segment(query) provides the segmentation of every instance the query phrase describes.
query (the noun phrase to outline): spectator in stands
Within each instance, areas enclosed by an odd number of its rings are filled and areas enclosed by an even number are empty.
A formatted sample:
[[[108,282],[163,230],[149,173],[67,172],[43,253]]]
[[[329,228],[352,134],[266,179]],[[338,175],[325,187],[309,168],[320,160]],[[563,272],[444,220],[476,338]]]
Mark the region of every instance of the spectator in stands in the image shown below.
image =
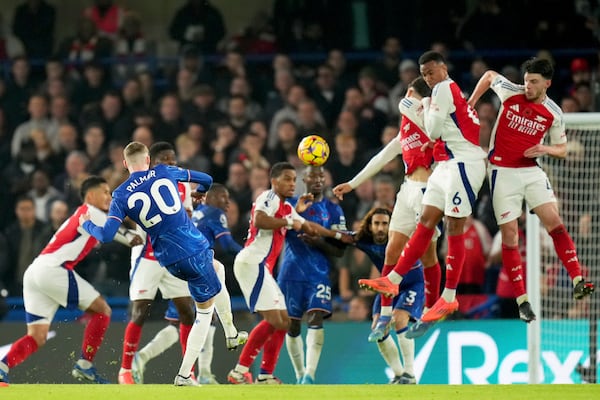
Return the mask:
[[[93,123],[85,127],[83,137],[84,147],[84,151],[89,159],[88,170],[89,173],[95,175],[99,175],[101,171],[110,166],[110,160],[108,156],[106,142],[106,136],[101,125]]]
[[[398,82],[398,74],[399,66],[402,60],[402,44],[399,38],[391,36],[386,38],[381,49],[382,51],[382,57],[375,62],[373,66],[374,68],[375,74],[378,78],[386,91],[393,87]]]
[[[270,17],[265,10],[258,10],[251,19],[248,25],[238,34],[233,36],[226,46],[229,49],[236,49],[246,54],[273,54],[276,50],[276,39]]]
[[[298,145],[300,141],[298,127],[292,120],[287,119],[280,122],[277,129],[277,144],[275,148],[270,151],[270,161],[274,163],[287,160],[289,155],[296,156]]]
[[[295,84],[295,78],[291,69],[284,69],[275,69],[273,76],[273,88],[267,92],[264,108],[264,116],[267,121],[271,121],[276,113],[285,106],[287,96],[290,90]]]
[[[34,144],[37,160],[40,165],[43,165],[53,174],[60,170],[61,166],[60,162],[61,158],[56,155],[48,138],[46,131],[36,128],[31,131],[31,140]]]
[[[492,239],[485,225],[471,216],[470,215],[465,223],[464,231],[466,256],[465,261],[457,289],[457,294],[483,294],[485,283],[485,271],[489,256],[492,244]]]
[[[375,199],[374,197],[373,207],[384,208],[391,210],[393,210],[396,198],[396,194],[398,190],[395,183],[391,176],[385,174],[381,174],[374,178],[374,183],[373,187],[374,193]]]
[[[390,106],[387,97],[379,88],[379,78],[376,74],[375,70],[371,67],[365,67],[359,72],[358,81],[358,85],[363,96],[365,103],[387,115],[389,112]]]
[[[72,151],[80,149],[82,146],[77,129],[72,123],[66,123],[59,126],[58,130],[59,150],[57,153],[57,157],[61,160],[61,165],[64,165],[64,161],[69,153]]]
[[[235,129],[228,122],[222,122],[217,126],[216,133],[216,138],[211,142],[210,147],[212,151],[212,165],[211,174],[216,182],[224,182],[227,178],[227,172],[228,168],[227,161],[230,159],[231,155],[236,149],[238,142],[238,137]]]
[[[268,148],[273,149],[277,144],[277,133],[276,129],[280,121],[287,119],[291,120],[298,124],[298,106],[302,101],[307,99],[306,91],[303,86],[296,84],[289,89],[287,94],[285,106],[278,111],[276,113],[272,118],[269,130]],[[324,121],[321,116],[321,123],[324,124]]]
[[[119,28],[113,48],[113,55],[117,60],[114,65],[115,75],[115,79],[125,79],[148,70],[148,58],[155,55],[154,44],[145,37],[141,27],[141,19],[138,14],[130,11],[125,13]]]
[[[358,295],[354,295],[350,300],[348,306],[347,318],[349,321],[360,322],[365,322],[371,320],[372,296]]]
[[[40,129],[48,133],[50,126],[50,121],[48,118],[48,108],[47,99],[41,95],[34,95],[30,97],[28,104],[28,111],[30,116],[29,120],[19,125],[14,133],[11,144],[11,154],[13,158],[20,152],[23,142],[31,140],[31,134],[34,129]]]
[[[62,198],[62,194],[55,188],[51,186],[50,173],[46,169],[38,168],[33,174],[31,180],[31,185],[32,189],[26,194],[33,200],[35,208],[35,215],[36,219],[44,223],[48,222],[50,218],[51,205],[53,202]]]
[[[111,192],[128,178],[129,174],[123,163],[124,158],[122,153],[127,143],[116,141],[111,141],[108,146],[108,156],[111,164],[101,171],[100,175],[106,180]]]
[[[211,163],[209,159],[202,151],[203,142],[194,140],[187,134],[184,133],[179,135],[174,141],[177,155],[177,165],[182,167],[199,171],[211,171]]]
[[[345,95],[344,110],[350,111],[356,116],[358,121],[357,138],[360,145],[363,150],[370,150],[377,146],[377,142],[371,138],[378,137],[387,123],[387,118],[385,113],[368,103],[360,88],[352,87],[346,90]]]
[[[343,105],[344,97],[343,91],[337,82],[334,70],[329,64],[322,64],[317,67],[316,76],[311,86],[310,92],[310,96],[315,102],[318,109],[322,115],[325,121],[326,127],[331,130],[334,126],[335,120]]]
[[[270,164],[264,155],[265,140],[257,134],[253,132],[249,132],[241,137],[239,148],[233,152],[229,160],[229,164],[239,162],[249,171],[255,167],[269,169]]]
[[[244,98],[246,103],[245,109],[247,118],[252,119],[256,119],[262,116],[262,106],[252,98],[252,87],[246,77],[239,76],[232,79],[229,90],[228,95],[221,97],[217,104],[217,108],[224,113],[228,112],[229,100],[235,96],[240,96]]]
[[[590,84],[586,82],[581,82],[574,85],[571,94],[578,102],[580,107],[580,112],[591,112],[596,111],[594,104],[594,96]]]
[[[186,124],[197,123],[211,130],[215,129],[217,125],[226,119],[226,115],[216,108],[216,98],[214,90],[210,85],[202,84],[193,88],[189,101],[183,103],[183,118]]]
[[[10,152],[11,137],[13,132],[9,129],[4,110],[0,105],[0,172],[9,162],[11,157]]]
[[[55,177],[53,185],[56,188],[61,192],[65,200],[69,206],[70,211],[74,210],[81,204],[80,193],[81,183],[90,175],[88,170],[89,160],[85,152],[78,150],[69,153],[65,161],[65,169],[63,173]]]
[[[23,275],[26,269],[36,256],[46,244],[43,240],[41,233],[43,232],[44,223],[36,219],[35,212],[35,205],[33,200],[25,195],[17,199],[15,207],[15,213],[17,220],[8,227],[4,232],[7,242],[9,264],[11,268],[8,272],[6,282],[8,285],[10,295],[14,296],[18,296],[22,293]]]
[[[344,53],[341,49],[334,48],[328,52],[326,63],[333,68],[335,77],[342,90],[345,90],[349,87],[356,84],[356,76],[347,67],[347,61]]]
[[[238,136],[245,134],[249,129],[251,121],[248,115],[247,109],[248,105],[246,98],[240,95],[234,95],[228,99],[228,103],[226,115],[227,115],[227,120],[232,127],[236,130]]]
[[[36,86],[30,77],[30,66],[28,60],[24,57],[18,57],[12,60],[10,79],[6,82],[6,90],[3,97],[4,108],[9,125],[15,127],[28,119],[28,110],[27,106],[31,95],[35,90]]]
[[[5,22],[4,17],[2,13],[0,13],[0,61],[5,62],[20,56],[25,56],[26,54],[24,46],[20,39],[12,34],[8,28]]]
[[[28,57],[38,59],[44,59],[50,56],[54,47],[55,8],[44,0],[26,0],[15,9],[12,28],[14,33],[23,43]]]
[[[505,10],[497,0],[481,0],[476,3],[476,9],[471,13],[467,15],[458,32],[459,39],[464,47],[469,51],[479,50],[487,48],[506,48],[514,44],[517,38],[515,30],[510,29],[506,29],[505,24],[507,20],[515,20],[516,16],[510,14],[506,8]]]
[[[218,96],[224,96],[228,93],[232,80],[237,77],[244,77],[253,83],[253,78],[251,75],[249,70],[246,65],[246,61],[244,55],[240,52],[236,50],[228,50],[225,55],[220,64],[217,65],[215,69],[215,79],[214,84],[215,90]]]
[[[45,225],[41,234],[44,239],[41,241],[44,243],[48,243],[51,239],[54,234],[67,219],[69,217],[69,213],[68,206],[64,200],[60,199],[56,199],[49,204],[49,219]]]
[[[75,35],[65,39],[59,47],[57,55],[62,59],[67,59],[70,63],[69,68],[74,77],[78,77],[82,70],[82,65],[91,61],[97,61],[111,56],[112,52],[112,42],[108,39],[99,35],[97,28],[93,20],[84,16],[78,22],[78,27]]]
[[[569,95],[562,98],[560,104],[561,109],[564,113],[568,113],[581,112],[581,107],[580,109],[579,101],[574,97]]]
[[[226,185],[230,193],[230,197],[234,199],[238,205],[241,214],[244,214],[250,210],[252,203],[252,193],[249,186],[249,175],[247,170],[242,163],[236,162],[229,165],[228,174]]]
[[[390,111],[388,115],[399,117],[399,111],[398,106],[401,99],[404,98],[409,84],[420,75],[419,68],[415,61],[407,59],[401,62],[398,67],[398,73],[399,79],[395,85],[388,91],[388,97],[390,104]]]
[[[170,25],[169,30],[171,38],[179,42],[182,49],[187,46],[194,47],[206,54],[216,53],[218,43],[224,38],[226,33],[223,18],[220,11],[207,0],[188,0],[176,13]]]
[[[323,137],[328,141],[331,141],[333,137],[330,133],[325,124],[324,119],[316,105],[316,104],[311,98],[306,98],[298,103],[297,110],[297,124],[299,132],[303,133],[304,136],[312,133],[317,134]]]
[[[157,141],[167,141],[172,143],[178,135],[185,131],[185,127],[181,112],[180,102],[176,95],[170,93],[163,96],[159,101],[157,120],[155,124],[157,136]]]
[[[152,130],[147,126],[138,126],[133,132],[131,137],[131,141],[136,141],[141,143],[145,145],[149,148],[155,141],[154,134]]]
[[[96,61],[91,61],[84,64],[82,79],[76,82],[71,103],[75,106],[75,113],[84,112],[88,110],[89,106],[93,106],[95,103],[100,102],[105,93],[110,90],[111,85],[106,76],[104,69],[100,63]]]
[[[112,41],[116,39],[119,29],[124,23],[127,16],[124,8],[113,3],[113,0],[94,0],[94,4],[84,9],[83,16],[93,21],[100,35],[109,39]]]
[[[83,113],[81,117],[81,125],[86,126],[92,123],[96,123],[102,126],[108,141],[114,140],[127,141],[131,138],[131,134],[134,128],[133,116],[124,110],[122,100],[119,94],[116,90],[109,90],[104,94],[100,103],[92,106]]]

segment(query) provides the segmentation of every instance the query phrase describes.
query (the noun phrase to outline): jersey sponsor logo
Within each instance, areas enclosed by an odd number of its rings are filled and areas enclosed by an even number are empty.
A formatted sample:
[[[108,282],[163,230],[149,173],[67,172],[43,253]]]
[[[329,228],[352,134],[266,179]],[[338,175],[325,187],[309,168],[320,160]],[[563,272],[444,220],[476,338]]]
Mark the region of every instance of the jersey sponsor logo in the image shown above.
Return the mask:
[[[424,144],[421,140],[421,135],[418,133],[414,133],[409,136],[401,139],[400,142],[404,151],[420,147]],[[409,125],[411,124],[406,124],[405,127]]]
[[[511,111],[509,106],[509,109],[506,113],[506,118],[508,121],[508,128],[513,129],[519,132],[524,134],[533,136],[546,131],[547,127],[546,125],[534,119],[527,118],[527,116],[522,116],[518,115]]]

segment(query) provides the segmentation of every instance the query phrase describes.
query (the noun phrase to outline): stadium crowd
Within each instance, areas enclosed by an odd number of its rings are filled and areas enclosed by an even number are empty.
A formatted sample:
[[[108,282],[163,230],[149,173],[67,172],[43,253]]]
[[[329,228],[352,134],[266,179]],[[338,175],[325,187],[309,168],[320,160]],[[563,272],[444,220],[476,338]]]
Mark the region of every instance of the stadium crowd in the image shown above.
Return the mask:
[[[284,160],[302,166],[296,155],[297,143],[307,134],[318,133],[330,143],[332,154],[326,166],[326,196],[337,202],[330,188],[355,176],[370,158],[398,134],[398,104],[410,82],[420,74],[415,55],[432,48],[446,55],[454,78],[469,95],[486,69],[494,68],[513,81],[522,81],[520,62],[533,55],[553,60],[557,73],[549,94],[567,113],[600,111],[600,76],[598,56],[591,48],[598,47],[600,6],[596,1],[489,0],[448,2],[440,0],[426,2],[428,7],[446,10],[429,15],[418,2],[317,1],[305,2],[273,1],[272,8],[256,13],[242,33],[228,32],[222,12],[208,1],[189,0],[175,11],[170,26],[164,26],[164,40],[178,43],[176,62],[157,60],[157,41],[144,36],[144,21],[137,12],[110,0],[89,1],[72,36],[55,40],[56,7],[44,0],[24,0],[0,32],[0,59],[4,68],[0,83],[0,297],[21,297],[24,272],[66,218],[80,205],[80,185],[89,175],[102,175],[113,190],[129,176],[123,165],[123,148],[133,139],[149,147],[157,140],[174,144],[180,166],[206,172],[228,188],[231,198],[227,218],[235,241],[243,243],[253,200],[269,186],[269,167]],[[459,287],[461,295],[494,295],[501,266],[492,241],[498,230],[485,187],[465,228],[468,239],[466,262]],[[357,230],[357,224],[372,207],[392,207],[404,172],[400,156],[340,202],[350,229]],[[77,269],[106,296],[128,296],[130,254],[126,248],[109,243],[97,248]],[[370,276],[374,268],[368,256],[351,247],[336,263],[333,293],[342,309],[360,309],[368,295],[357,287],[357,279]],[[484,96],[478,106],[482,145],[486,145],[500,103],[492,96]],[[217,249],[217,258],[227,266],[227,282],[233,295],[241,294],[231,270],[233,256]],[[518,317],[511,302],[512,309],[501,315]],[[536,23],[524,19],[536,11]],[[296,193],[306,190],[299,180]],[[505,29],[507,21],[517,29]]]

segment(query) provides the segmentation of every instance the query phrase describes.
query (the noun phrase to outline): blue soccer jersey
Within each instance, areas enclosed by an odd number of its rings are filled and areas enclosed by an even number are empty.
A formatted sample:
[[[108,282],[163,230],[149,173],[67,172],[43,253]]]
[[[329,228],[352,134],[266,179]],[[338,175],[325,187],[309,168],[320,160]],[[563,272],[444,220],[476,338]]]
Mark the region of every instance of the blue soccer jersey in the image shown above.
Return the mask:
[[[90,222],[86,222],[83,226],[88,232],[103,242],[111,240],[125,217],[128,216],[146,231],[150,237],[155,256],[161,265],[165,266],[170,265],[211,248],[209,242],[194,225],[182,205],[177,186],[178,181],[194,182],[199,184],[203,189],[208,190],[213,181],[209,175],[199,172],[160,164],[151,169],[132,173],[129,178],[114,191],[107,222],[103,228],[92,226]]]
[[[327,256],[320,250],[302,241],[298,236],[298,232],[289,229],[286,235],[286,244],[284,256],[278,276],[278,281],[329,282],[330,262]],[[346,230],[346,224],[344,215],[341,207],[324,197],[323,200],[314,203],[300,215],[306,219],[326,228],[336,230]],[[297,198],[293,198],[288,200],[294,207],[297,202]]]
[[[226,215],[222,209],[209,205],[201,204],[193,211],[192,220],[198,229],[207,239],[211,248],[214,248],[216,241],[227,253],[236,254],[243,248],[239,244],[235,242],[231,236]]]
[[[420,318],[422,312],[425,293],[424,290],[424,282],[423,267],[421,262],[418,260],[410,271],[406,274],[399,287],[400,293],[394,300],[393,305],[394,309],[402,309],[408,312],[414,318]],[[385,250],[387,243],[381,244],[376,244],[371,241],[360,240],[355,245],[366,254],[380,272],[382,271],[385,258]],[[380,296],[377,295],[372,309],[374,314],[380,313]]]

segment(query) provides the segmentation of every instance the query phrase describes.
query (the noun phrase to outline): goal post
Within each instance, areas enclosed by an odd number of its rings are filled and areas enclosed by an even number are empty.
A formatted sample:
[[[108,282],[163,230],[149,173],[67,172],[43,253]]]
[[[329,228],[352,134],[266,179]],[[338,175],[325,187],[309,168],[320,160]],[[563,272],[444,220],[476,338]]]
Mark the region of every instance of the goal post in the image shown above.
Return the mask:
[[[597,383],[598,344],[597,325],[600,314],[600,291],[578,302],[572,298],[572,283],[564,267],[555,253],[552,241],[536,217],[528,212],[526,229],[527,261],[527,290],[538,319],[527,327],[528,369],[529,383]],[[569,113],[564,115],[568,142],[568,154],[566,159],[542,157],[539,162],[546,172],[556,195],[561,217],[575,244],[585,277],[598,285],[600,281],[600,113]],[[563,373],[554,375],[547,366],[551,363],[564,365]]]

